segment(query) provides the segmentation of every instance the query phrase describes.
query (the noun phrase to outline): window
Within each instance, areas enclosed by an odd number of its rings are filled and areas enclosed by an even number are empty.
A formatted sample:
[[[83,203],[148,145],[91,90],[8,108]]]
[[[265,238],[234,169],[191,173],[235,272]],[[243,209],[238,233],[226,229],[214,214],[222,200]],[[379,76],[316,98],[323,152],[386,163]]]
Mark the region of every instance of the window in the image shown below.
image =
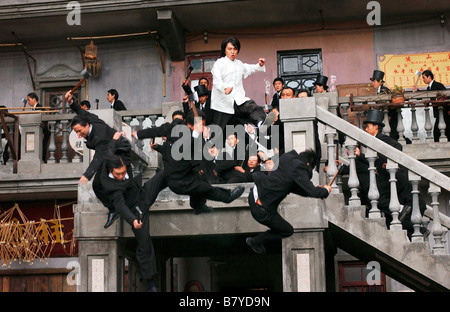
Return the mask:
[[[359,262],[340,262],[339,266],[340,292],[386,292],[386,282],[385,275],[380,272],[380,282],[376,283],[376,285],[369,285],[367,281],[367,277],[370,272],[367,268],[366,264]]]
[[[51,107],[51,110],[58,110],[62,113],[70,113],[71,109],[70,108],[65,101],[64,96],[70,86],[65,88],[60,88],[44,89],[45,97],[45,106]],[[78,103],[80,96],[80,91],[79,89],[74,92],[73,97],[73,102]]]
[[[295,90],[312,88],[317,76],[322,73],[322,67],[321,50],[301,50],[295,51],[278,52],[278,67],[279,77],[284,78],[285,86],[293,88]]]
[[[189,78],[191,82],[191,89],[198,85],[199,79],[203,77],[207,78],[209,82],[209,89],[211,89],[212,83],[212,76],[211,71],[213,66],[215,62],[220,56],[220,52],[214,52],[210,53],[200,54],[186,56],[187,68],[190,64],[193,68],[193,69]]]

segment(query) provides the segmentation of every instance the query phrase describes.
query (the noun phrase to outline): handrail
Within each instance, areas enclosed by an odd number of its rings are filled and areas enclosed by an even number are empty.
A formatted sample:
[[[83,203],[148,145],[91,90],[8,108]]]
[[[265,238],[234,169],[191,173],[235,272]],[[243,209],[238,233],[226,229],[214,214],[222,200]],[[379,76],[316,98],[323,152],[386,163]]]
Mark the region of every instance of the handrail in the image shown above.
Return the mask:
[[[364,131],[333,114],[323,108],[316,106],[316,116],[318,120],[345,134],[360,143],[380,153],[411,171],[425,178],[429,181],[447,191],[450,191],[450,178],[443,174],[433,169],[412,157],[404,153],[374,137]]]

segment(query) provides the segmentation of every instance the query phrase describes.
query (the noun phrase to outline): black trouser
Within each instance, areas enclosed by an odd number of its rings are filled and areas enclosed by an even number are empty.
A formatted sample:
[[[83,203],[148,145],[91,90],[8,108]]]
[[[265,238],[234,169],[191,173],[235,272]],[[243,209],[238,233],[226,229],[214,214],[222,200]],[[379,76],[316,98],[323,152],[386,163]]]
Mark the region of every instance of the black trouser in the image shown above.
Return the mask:
[[[291,236],[293,234],[294,230],[291,224],[284,219],[276,210],[266,208],[256,203],[253,194],[253,187],[250,191],[248,199],[251,213],[254,219],[258,222],[270,228],[268,231],[261,233],[254,237],[254,241],[258,243],[263,243],[268,241],[279,240],[283,238]]]
[[[143,213],[142,222],[142,226],[140,229],[136,229],[132,225],[132,230],[135,236],[137,242],[136,257],[140,267],[141,277],[144,279],[149,279],[158,273],[156,266],[156,261],[154,249],[150,234],[149,209],[156,199],[160,191],[162,190],[167,186],[164,178],[164,171],[159,171],[150,179],[145,183],[144,183],[141,194],[141,210]]]
[[[249,100],[238,106],[235,102],[234,105],[235,114],[229,114],[217,111],[215,111],[214,116],[214,120],[213,124],[215,124],[221,127],[224,132],[226,129],[226,125],[242,124],[249,123],[256,125],[260,122],[264,121],[266,117],[266,113],[264,112],[264,108],[258,105],[252,100]]]
[[[167,181],[169,187],[174,193],[184,195],[190,195],[190,204],[191,208],[196,209],[201,209],[206,203],[207,199],[228,203],[231,202],[231,191],[227,189],[219,187],[213,187],[208,183],[199,179],[196,179],[187,184],[185,181]]]

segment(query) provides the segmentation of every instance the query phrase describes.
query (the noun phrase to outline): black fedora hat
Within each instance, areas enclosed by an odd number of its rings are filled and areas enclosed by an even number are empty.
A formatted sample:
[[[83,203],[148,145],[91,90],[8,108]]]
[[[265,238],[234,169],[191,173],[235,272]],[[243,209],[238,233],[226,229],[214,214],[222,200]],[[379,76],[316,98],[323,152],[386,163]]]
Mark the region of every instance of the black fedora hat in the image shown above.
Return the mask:
[[[367,116],[366,120],[363,121],[364,124],[370,123],[382,126],[383,128],[385,125],[383,122],[384,118],[384,114],[382,111],[376,110],[369,110],[367,114]]]
[[[208,89],[204,86],[206,85],[199,85],[195,87],[194,88],[197,93],[197,94],[199,97],[205,95],[209,95]]]
[[[381,81],[379,82],[384,82],[383,80],[385,73],[382,71],[378,70],[374,70],[372,78],[370,78],[371,81],[376,80]]]
[[[314,81],[313,85],[318,85],[328,88],[327,84],[328,78],[327,76],[319,75],[318,75],[315,82]]]

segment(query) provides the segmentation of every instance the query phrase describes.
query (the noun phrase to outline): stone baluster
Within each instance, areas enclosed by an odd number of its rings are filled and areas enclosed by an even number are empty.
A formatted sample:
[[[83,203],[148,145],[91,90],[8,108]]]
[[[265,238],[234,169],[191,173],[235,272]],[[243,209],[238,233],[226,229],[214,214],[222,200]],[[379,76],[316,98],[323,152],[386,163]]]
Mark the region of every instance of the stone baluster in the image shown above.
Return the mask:
[[[68,125],[69,121],[67,120],[62,120],[61,123],[62,127],[61,132],[62,130],[62,140],[61,149],[62,155],[60,161],[60,163],[67,163],[68,161],[67,153],[68,151]]]
[[[368,147],[365,156],[369,163],[369,184],[368,199],[370,200],[371,206],[369,213],[369,218],[374,219],[381,218],[381,213],[378,207],[378,200],[380,195],[378,190],[376,178],[376,171],[375,162],[378,157],[377,152],[369,148]]]
[[[56,163],[55,154],[56,148],[55,139],[56,125],[56,121],[48,121],[48,123],[50,127],[50,136],[49,153],[49,157],[47,161],[47,163]]]
[[[143,122],[145,118],[145,116],[136,116],[137,121],[138,119],[139,124],[140,125],[138,125],[136,130],[139,130],[143,128]],[[142,140],[140,140],[137,142],[136,143],[140,150],[141,149],[142,149],[144,144]]]
[[[420,231],[422,220],[422,216],[420,212],[419,201],[419,196],[420,192],[419,189],[419,185],[421,178],[420,176],[409,170],[408,176],[412,186],[412,206],[411,221],[413,225],[414,229],[414,233],[412,235],[411,242],[423,242],[424,240],[423,235]]]
[[[334,143],[334,139],[336,135],[336,130],[328,126],[327,126],[325,130],[325,134],[327,142],[327,151],[328,159],[327,170],[328,182],[330,182],[333,176],[337,171],[336,162],[336,146]],[[335,194],[339,193],[339,189],[336,182],[336,178],[331,185],[332,189],[331,193]]]
[[[426,138],[425,142],[434,142],[433,134],[432,131],[433,127],[431,121],[430,112],[430,108],[428,104],[427,103],[424,109],[425,117],[425,123],[424,128],[426,132]]]
[[[384,119],[383,122],[385,125],[382,130],[382,133],[388,136],[390,135],[391,130],[389,122],[389,114],[388,107],[385,107],[383,111],[384,115]]]
[[[435,242],[435,243],[432,249],[432,254],[445,254],[445,247],[443,243],[442,243],[444,231],[440,221],[439,208],[439,203],[438,198],[441,192],[440,187],[430,182],[430,186],[428,191],[432,199],[431,206],[433,210],[433,219],[432,232]]]
[[[399,135],[399,137],[398,142],[402,144],[406,142],[404,136],[405,126],[404,128],[403,120],[401,112],[401,108],[399,108],[397,109],[397,113],[398,119],[397,128],[396,128]]]
[[[440,132],[439,142],[448,142],[448,140],[445,134],[446,126],[446,124],[444,118],[444,108],[443,106],[439,106],[438,108],[439,114],[439,119],[438,128]]]
[[[341,103],[340,106],[342,107],[343,113],[343,119],[346,121],[348,121],[348,113],[349,103]]]
[[[349,206],[360,206],[361,204],[360,200],[357,194],[358,194],[359,181],[357,176],[355,158],[356,157],[354,153],[356,148],[357,142],[347,136],[345,143],[345,145],[349,151],[349,173],[348,186],[350,187],[351,195],[349,199]]]
[[[402,225],[398,218],[400,208],[400,204],[398,199],[397,188],[396,181],[397,183],[396,174],[398,170],[398,164],[392,160],[388,159],[386,168],[390,175],[389,184],[390,182],[390,196],[389,209],[391,213],[393,221],[390,224],[390,230],[402,230]]]
[[[416,113],[416,109],[414,104],[412,104],[411,107],[411,129],[413,137],[412,136],[412,141],[415,143],[417,143],[419,139],[418,132],[419,129],[417,121]]]

